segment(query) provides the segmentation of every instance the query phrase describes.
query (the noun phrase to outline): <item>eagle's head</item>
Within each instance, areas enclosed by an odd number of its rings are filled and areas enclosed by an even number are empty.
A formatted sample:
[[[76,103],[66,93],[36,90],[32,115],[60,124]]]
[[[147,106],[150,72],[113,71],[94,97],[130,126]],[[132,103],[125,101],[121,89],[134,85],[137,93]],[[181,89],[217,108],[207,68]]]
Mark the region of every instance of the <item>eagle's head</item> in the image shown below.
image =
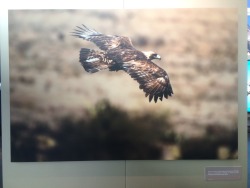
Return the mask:
[[[148,60],[158,59],[161,60],[161,59],[160,55],[152,51],[147,51],[149,52],[143,52],[145,56],[146,56]]]

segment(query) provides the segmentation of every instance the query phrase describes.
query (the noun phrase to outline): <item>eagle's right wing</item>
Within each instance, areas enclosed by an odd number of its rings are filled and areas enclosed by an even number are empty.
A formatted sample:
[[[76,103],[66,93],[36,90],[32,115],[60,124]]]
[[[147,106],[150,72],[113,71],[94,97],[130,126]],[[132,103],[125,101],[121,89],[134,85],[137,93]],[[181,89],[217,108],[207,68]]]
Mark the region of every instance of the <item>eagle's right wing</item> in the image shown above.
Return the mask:
[[[132,60],[134,61],[124,62],[123,67],[126,72],[135,80],[140,84],[139,88],[143,90],[145,93],[145,97],[149,96],[149,100],[150,102],[153,98],[156,103],[158,99],[163,100],[163,95],[166,99],[167,98],[173,94],[173,92],[171,84],[168,76],[166,72],[161,68],[149,60],[137,60],[139,61]]]
[[[112,35],[105,35],[101,33],[89,28],[84,25],[82,25],[82,27],[77,26],[77,27],[72,34],[74,36],[90,41],[94,43],[102,50],[106,51],[117,47],[124,48],[133,48],[133,46],[131,40],[127,37],[118,36]]]

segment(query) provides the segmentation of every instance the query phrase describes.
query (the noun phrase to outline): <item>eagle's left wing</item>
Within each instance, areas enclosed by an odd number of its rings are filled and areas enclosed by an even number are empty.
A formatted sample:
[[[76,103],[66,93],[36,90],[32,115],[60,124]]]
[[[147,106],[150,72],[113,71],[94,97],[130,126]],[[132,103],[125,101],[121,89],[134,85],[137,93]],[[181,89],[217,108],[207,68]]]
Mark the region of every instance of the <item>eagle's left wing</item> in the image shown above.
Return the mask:
[[[145,93],[145,97],[149,96],[149,100],[150,102],[153,98],[156,103],[158,99],[162,100],[164,95],[165,98],[167,98],[173,94],[173,92],[171,84],[168,76],[166,72],[161,68],[149,60],[132,60],[134,61],[124,62],[123,67],[126,72],[135,80],[140,84],[139,88],[143,90]]]
[[[82,27],[78,26],[77,27],[72,33],[73,36],[81,38],[94,43],[102,50],[106,51],[111,49],[119,47],[120,48],[126,48],[126,49],[130,48],[134,48],[130,39],[127,37],[112,35],[106,35],[89,28],[84,25],[80,26]]]

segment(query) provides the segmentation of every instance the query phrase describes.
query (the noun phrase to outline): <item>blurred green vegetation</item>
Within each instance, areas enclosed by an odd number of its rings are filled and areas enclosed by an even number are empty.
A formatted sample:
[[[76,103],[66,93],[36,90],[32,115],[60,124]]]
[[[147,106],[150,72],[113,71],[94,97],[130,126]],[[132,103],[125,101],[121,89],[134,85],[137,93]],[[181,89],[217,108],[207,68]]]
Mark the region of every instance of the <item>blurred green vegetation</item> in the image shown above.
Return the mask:
[[[135,113],[131,114],[110,104],[106,99],[96,104],[94,108],[88,112],[88,118],[75,119],[69,116],[57,120],[57,126],[53,128],[45,122],[12,122],[11,127],[11,160],[16,162],[49,161],[71,161],[94,160],[155,160],[170,159],[168,157],[174,151],[166,148],[169,146],[176,146],[178,154],[172,154],[173,159],[214,159],[218,158],[218,149],[222,146],[226,148],[221,153],[223,159],[228,159],[237,158],[237,129],[233,130],[227,130],[221,126],[208,126],[205,136],[197,138],[184,138],[177,134],[173,131],[169,113],[153,113],[146,112],[142,114]]]

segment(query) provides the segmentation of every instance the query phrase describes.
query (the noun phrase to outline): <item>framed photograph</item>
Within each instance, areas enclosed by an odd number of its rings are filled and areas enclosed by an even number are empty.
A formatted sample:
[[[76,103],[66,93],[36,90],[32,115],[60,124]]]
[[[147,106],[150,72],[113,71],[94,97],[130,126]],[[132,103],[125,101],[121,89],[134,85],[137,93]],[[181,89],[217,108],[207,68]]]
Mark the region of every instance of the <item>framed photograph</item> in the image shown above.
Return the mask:
[[[181,160],[200,159],[221,160],[238,158],[238,67],[237,60],[238,56],[237,9],[231,8],[192,8],[186,9],[165,9],[77,10],[9,10],[9,49],[10,83],[11,162],[66,161],[129,160]]]

